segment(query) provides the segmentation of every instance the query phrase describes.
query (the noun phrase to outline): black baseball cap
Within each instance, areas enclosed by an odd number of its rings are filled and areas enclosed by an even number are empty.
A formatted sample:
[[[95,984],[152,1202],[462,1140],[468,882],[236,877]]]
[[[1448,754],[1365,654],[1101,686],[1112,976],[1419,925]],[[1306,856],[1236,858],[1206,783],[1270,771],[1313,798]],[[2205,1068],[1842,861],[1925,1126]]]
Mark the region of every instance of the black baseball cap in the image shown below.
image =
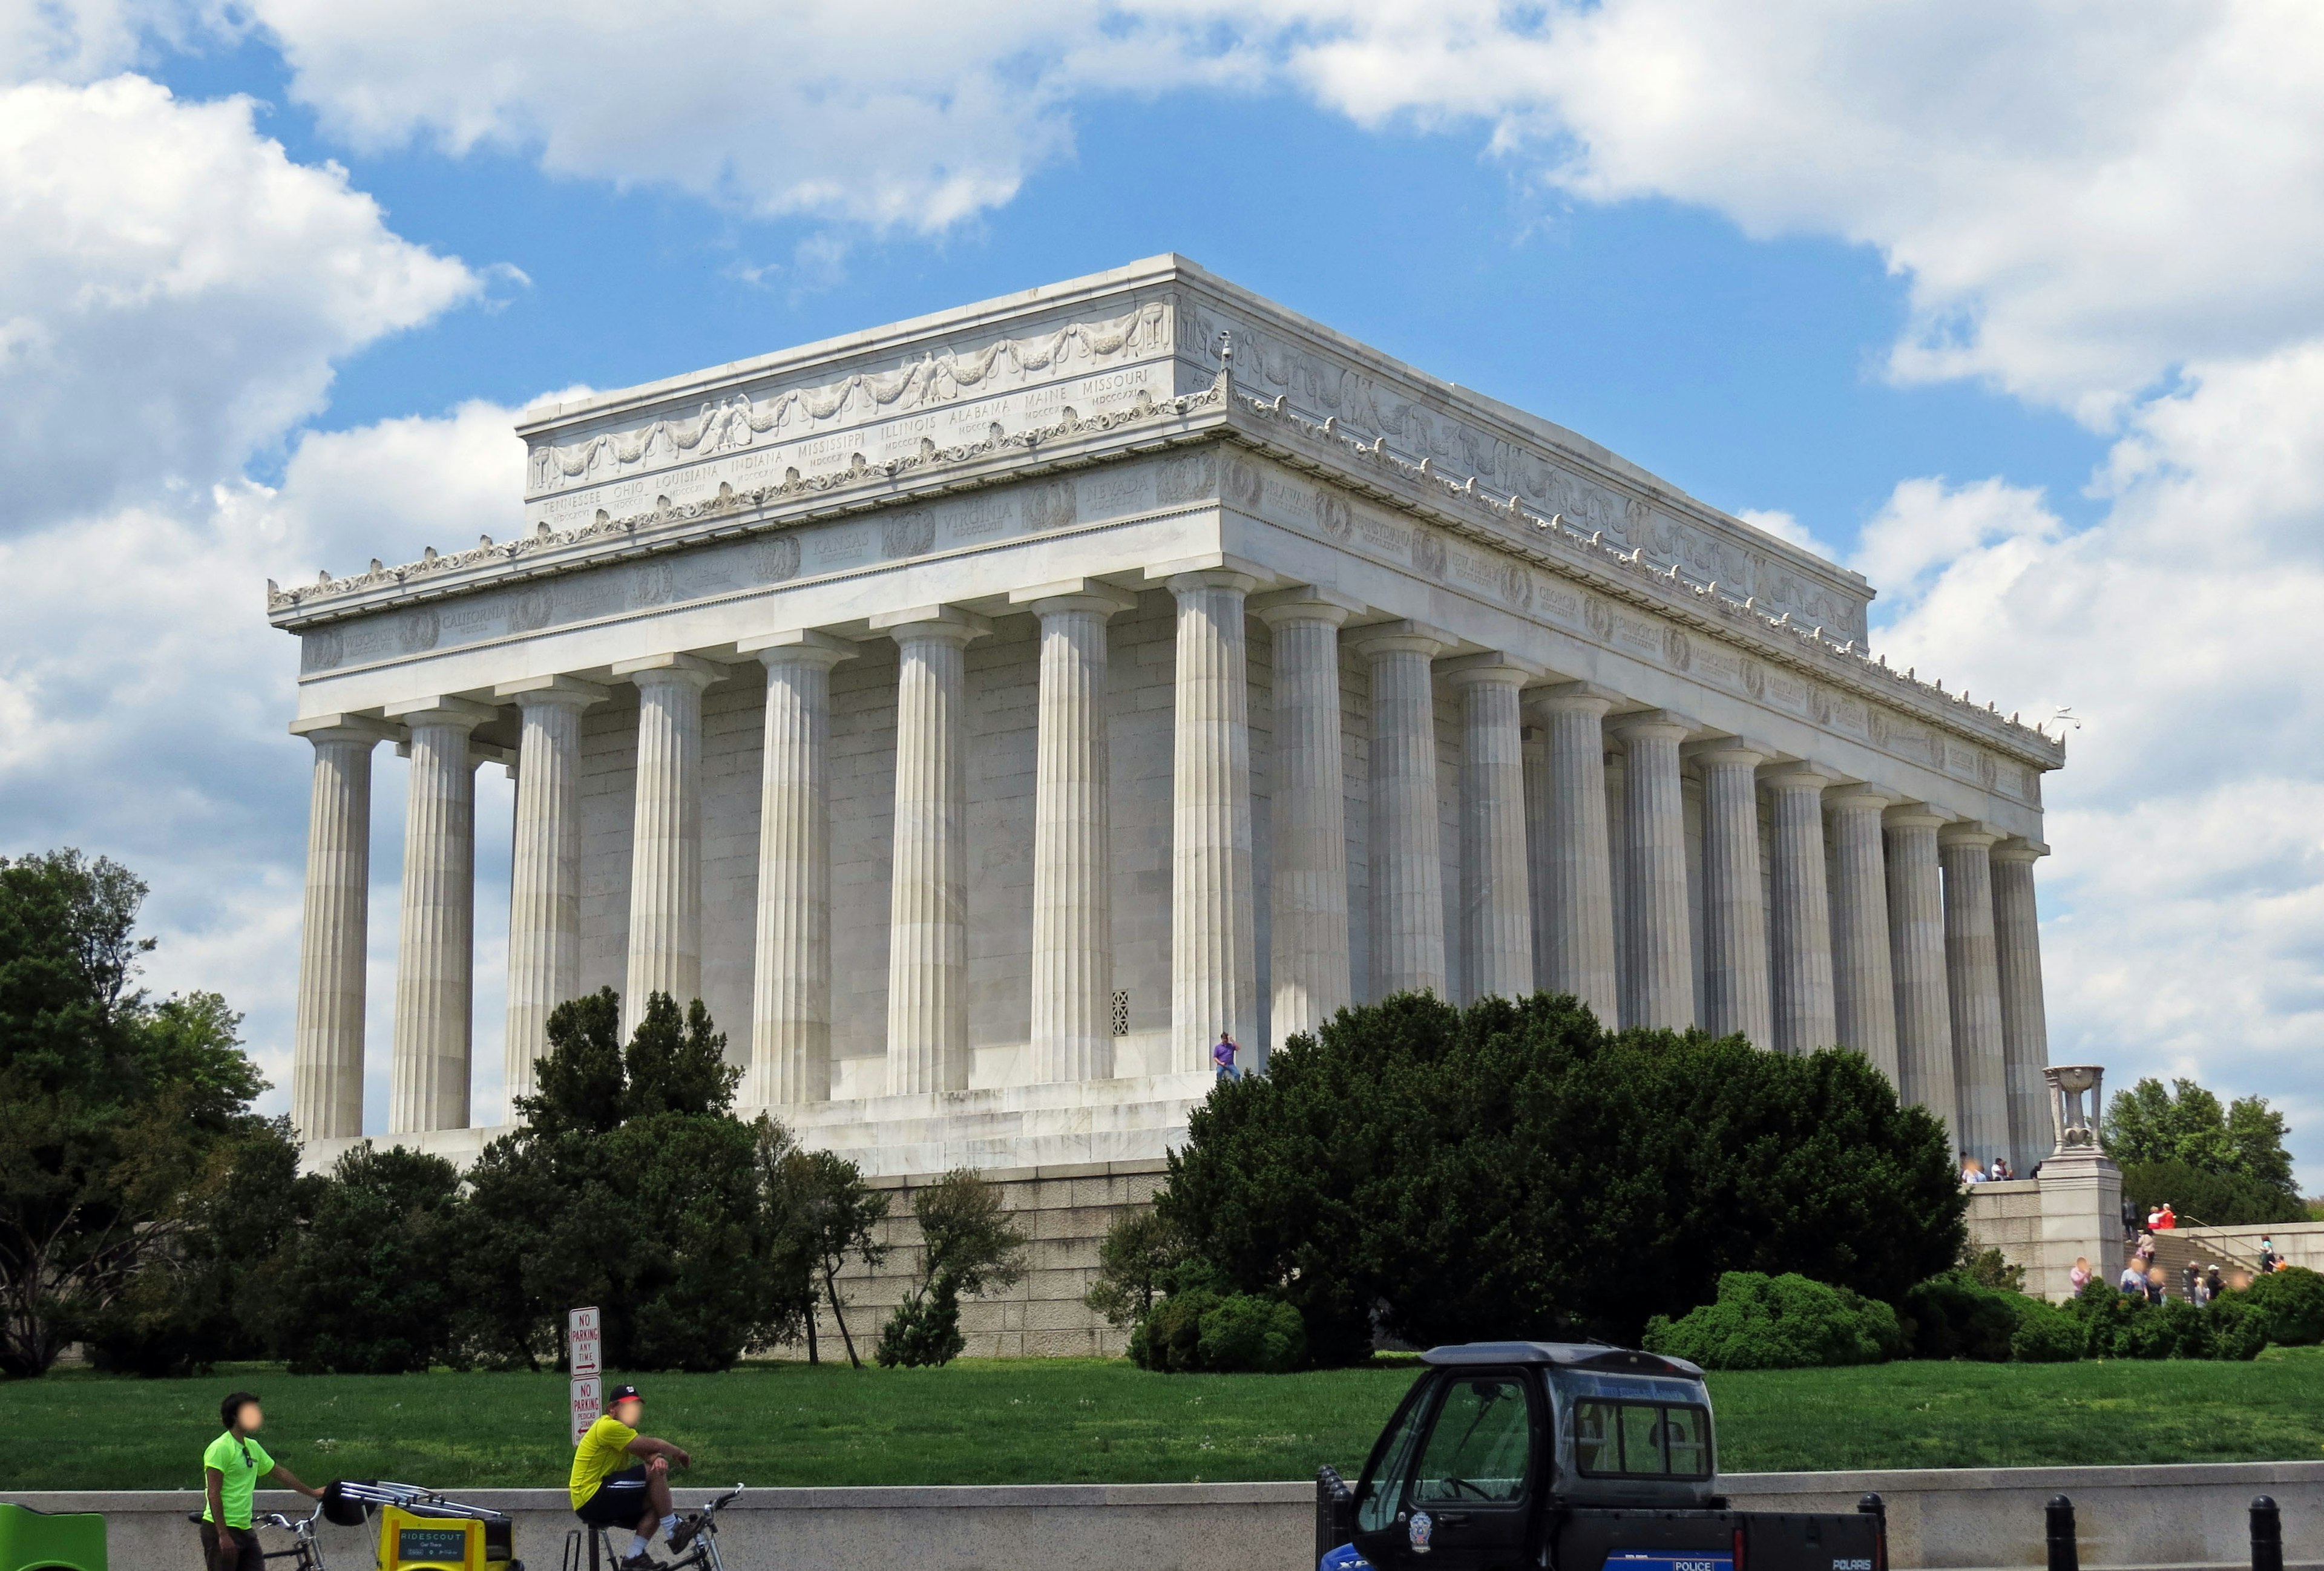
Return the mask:
[[[623,1384],[608,1392],[604,1400],[605,1406],[609,1408],[625,1400],[642,1400],[641,1394],[634,1385]]]

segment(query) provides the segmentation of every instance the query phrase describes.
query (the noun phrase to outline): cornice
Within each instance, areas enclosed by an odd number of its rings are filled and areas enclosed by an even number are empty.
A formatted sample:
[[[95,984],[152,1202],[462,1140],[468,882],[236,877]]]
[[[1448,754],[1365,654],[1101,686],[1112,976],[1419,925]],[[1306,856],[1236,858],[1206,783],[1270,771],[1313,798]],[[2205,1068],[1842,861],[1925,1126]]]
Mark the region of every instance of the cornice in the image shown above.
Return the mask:
[[[2020,762],[2045,771],[2063,767],[2065,743],[1988,705],[1980,707],[1911,671],[1898,673],[1862,644],[1827,637],[1824,628],[1805,626],[1724,592],[1717,582],[1692,578],[1677,562],[1660,569],[1646,563],[1644,547],[1620,550],[1595,531],[1585,535],[1554,513],[1545,519],[1527,508],[1520,495],[1479,484],[1478,477],[1439,469],[1431,457],[1410,462],[1390,451],[1384,437],[1369,444],[1342,432],[1333,419],[1314,422],[1291,411],[1286,399],[1261,400],[1235,390],[1227,410],[1229,439],[1292,467],[1323,474],[1354,492],[1441,525],[1473,541],[1518,554],[1609,596],[1746,647],[1763,659],[1886,705],[1900,706],[1964,737],[2004,749]]]

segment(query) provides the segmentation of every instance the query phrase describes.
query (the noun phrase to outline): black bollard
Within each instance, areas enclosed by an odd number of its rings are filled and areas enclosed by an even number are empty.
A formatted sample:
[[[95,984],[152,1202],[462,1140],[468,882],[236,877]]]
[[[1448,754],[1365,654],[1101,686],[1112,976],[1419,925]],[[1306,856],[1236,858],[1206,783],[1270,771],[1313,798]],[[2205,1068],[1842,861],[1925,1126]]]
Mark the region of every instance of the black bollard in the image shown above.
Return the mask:
[[[2046,1505],[2047,1571],[2079,1571],[2079,1557],[2073,1505],[2069,1497],[2062,1494],[2052,1497]]]
[[[1857,1507],[1858,1512],[1880,1518],[1885,1521],[1885,1502],[1877,1492],[1868,1492],[1860,1498]]]
[[[2254,1499],[2249,1509],[2251,1560],[2253,1571],[2282,1571],[2283,1562],[2281,1518],[2278,1506],[2272,1497],[2261,1495]]]

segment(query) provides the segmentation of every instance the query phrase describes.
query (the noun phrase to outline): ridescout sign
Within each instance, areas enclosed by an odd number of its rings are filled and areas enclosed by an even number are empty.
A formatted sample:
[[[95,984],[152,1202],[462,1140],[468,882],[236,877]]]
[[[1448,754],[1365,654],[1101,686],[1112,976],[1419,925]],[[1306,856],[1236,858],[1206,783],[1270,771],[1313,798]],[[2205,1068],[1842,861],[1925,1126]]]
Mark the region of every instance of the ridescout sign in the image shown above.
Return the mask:
[[[568,1362],[570,1376],[570,1417],[573,1445],[577,1447],[589,1428],[602,1413],[601,1327],[597,1307],[576,1308],[568,1312]]]

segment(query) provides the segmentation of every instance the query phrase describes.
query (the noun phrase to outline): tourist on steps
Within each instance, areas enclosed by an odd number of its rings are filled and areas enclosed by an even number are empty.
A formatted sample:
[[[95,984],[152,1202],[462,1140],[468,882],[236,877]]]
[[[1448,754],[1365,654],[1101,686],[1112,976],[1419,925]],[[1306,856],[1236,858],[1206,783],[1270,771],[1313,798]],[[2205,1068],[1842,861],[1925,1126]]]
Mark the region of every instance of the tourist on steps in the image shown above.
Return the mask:
[[[1240,1049],[1229,1031],[1222,1030],[1212,1052],[1218,1080],[1240,1080],[1242,1077],[1235,1062]]]

